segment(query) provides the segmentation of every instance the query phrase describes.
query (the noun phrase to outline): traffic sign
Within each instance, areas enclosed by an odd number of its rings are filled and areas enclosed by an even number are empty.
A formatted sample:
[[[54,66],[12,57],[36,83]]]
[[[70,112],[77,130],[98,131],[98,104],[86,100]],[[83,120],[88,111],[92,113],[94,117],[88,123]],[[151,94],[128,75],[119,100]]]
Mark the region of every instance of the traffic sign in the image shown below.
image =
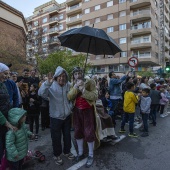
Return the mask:
[[[131,67],[136,67],[138,64],[138,59],[135,57],[131,57],[128,61],[128,65]]]

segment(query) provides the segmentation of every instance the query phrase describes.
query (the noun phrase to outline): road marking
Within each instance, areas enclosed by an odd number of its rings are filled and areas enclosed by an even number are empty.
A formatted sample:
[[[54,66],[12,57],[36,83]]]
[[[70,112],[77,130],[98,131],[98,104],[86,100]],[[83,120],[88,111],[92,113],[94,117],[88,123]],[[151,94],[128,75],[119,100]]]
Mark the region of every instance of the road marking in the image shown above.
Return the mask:
[[[76,164],[75,164],[66,170],[77,170],[83,166],[83,164],[84,166],[87,160],[87,158],[86,158],[82,160]],[[112,145],[114,145],[122,140],[126,137],[125,135],[121,135],[119,139],[112,141],[114,142],[108,142]],[[76,157],[77,153],[73,144],[72,142],[72,146],[71,153],[74,153],[72,152],[76,153],[76,155],[74,154]]]
[[[82,160],[76,164],[75,164],[71,167],[66,170],[77,170],[83,166],[83,164],[84,166],[87,160],[87,158],[86,158]]]
[[[119,136],[120,138],[109,143],[112,145],[114,145],[122,140],[127,136],[124,135]]]

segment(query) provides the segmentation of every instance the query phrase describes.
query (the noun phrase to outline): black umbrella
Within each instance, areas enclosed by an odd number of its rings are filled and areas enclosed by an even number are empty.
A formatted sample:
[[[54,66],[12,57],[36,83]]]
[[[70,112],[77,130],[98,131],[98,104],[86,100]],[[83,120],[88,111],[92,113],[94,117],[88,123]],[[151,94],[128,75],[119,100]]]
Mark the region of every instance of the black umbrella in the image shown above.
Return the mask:
[[[87,54],[84,71],[85,71],[88,56],[89,52],[90,54],[99,55],[114,55],[119,52],[121,52],[121,50],[118,44],[109,36],[108,36],[104,30],[86,26],[83,26],[85,27],[70,29],[72,30],[67,31],[59,36],[58,37],[61,43],[61,46],[67,47],[77,52],[86,52]]]

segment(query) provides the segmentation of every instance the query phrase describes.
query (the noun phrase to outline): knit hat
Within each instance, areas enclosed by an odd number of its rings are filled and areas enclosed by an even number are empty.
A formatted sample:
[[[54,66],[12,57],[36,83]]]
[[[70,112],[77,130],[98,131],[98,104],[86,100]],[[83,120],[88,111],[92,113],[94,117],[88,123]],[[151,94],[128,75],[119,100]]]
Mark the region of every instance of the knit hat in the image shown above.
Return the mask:
[[[0,63],[0,73],[1,73],[5,71],[9,70],[9,67],[2,63]]]

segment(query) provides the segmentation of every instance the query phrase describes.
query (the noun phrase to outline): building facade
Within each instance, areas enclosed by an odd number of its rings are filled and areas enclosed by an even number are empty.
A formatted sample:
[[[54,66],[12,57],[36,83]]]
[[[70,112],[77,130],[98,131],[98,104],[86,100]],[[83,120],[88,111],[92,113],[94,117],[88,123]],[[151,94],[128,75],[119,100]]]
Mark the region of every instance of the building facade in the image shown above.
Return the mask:
[[[111,36],[120,46],[123,52],[118,53],[114,56],[108,55],[110,56],[97,56],[91,55],[88,60],[88,61],[94,65],[95,72],[99,73],[108,72],[112,70],[118,72],[122,72],[126,71],[130,69],[127,63],[130,57],[134,56],[138,58],[139,62],[138,66],[135,69],[139,71],[152,70],[152,67],[162,65],[163,68],[166,60],[169,60],[170,55],[169,50],[170,35],[169,37],[170,23],[169,17],[170,11],[170,4],[169,0],[100,0],[66,0],[66,2],[59,5],[56,1],[51,1],[48,3],[53,2],[59,8],[55,15],[49,15],[49,20],[47,24],[49,29],[53,28],[54,25],[58,23],[58,27],[59,31],[55,34],[52,35],[48,32],[49,41],[55,35],[57,39],[57,35],[67,30],[84,26],[93,26],[105,30],[109,36]],[[50,26],[50,18],[54,16],[58,18],[63,14],[63,20],[59,20],[54,24]],[[33,17],[31,22],[35,21],[35,17]],[[38,10],[42,7],[38,7],[37,10]],[[61,6],[64,7],[60,10]]]
[[[27,28],[25,20],[23,14],[19,11],[10,6],[2,1],[0,1],[0,61],[6,63],[11,63],[13,64],[13,68],[15,68],[17,72],[18,68],[17,66],[20,62],[21,65],[26,63],[26,48],[27,36],[26,38],[27,32]]]

